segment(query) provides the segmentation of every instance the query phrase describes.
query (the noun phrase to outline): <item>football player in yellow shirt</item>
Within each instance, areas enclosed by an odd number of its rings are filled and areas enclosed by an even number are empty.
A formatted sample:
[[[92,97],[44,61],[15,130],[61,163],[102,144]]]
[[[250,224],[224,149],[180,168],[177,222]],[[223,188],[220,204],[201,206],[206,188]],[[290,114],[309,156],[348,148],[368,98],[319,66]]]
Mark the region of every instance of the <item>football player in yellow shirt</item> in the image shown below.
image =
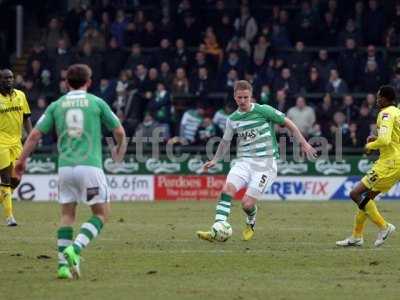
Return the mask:
[[[22,145],[21,140],[23,126],[28,134],[32,129],[32,125],[30,119],[30,109],[25,94],[21,91],[14,88],[14,76],[11,70],[5,69],[0,71],[0,176],[1,180],[0,187],[0,201],[3,205],[6,218],[6,224],[9,226],[16,226],[17,224],[13,215],[12,206],[12,192],[18,185],[21,179],[16,177],[13,171],[14,162],[19,158],[22,150]]]
[[[351,199],[358,205],[359,209],[355,217],[355,221],[353,229],[352,236],[341,241],[337,241],[335,245],[342,246],[361,246],[363,243],[363,233],[366,221],[368,218],[378,226],[379,230],[377,238],[374,244],[377,247],[383,244],[385,241],[396,229],[394,225],[387,223],[378,210],[374,198],[380,193],[389,191],[393,185],[397,183],[400,179],[400,110],[396,106],[396,97],[395,90],[390,86],[382,86],[377,93],[377,105],[380,110],[377,119],[377,124],[378,136],[368,138],[365,148],[367,154],[374,150],[379,150],[380,154],[379,158],[374,164],[372,168],[353,189],[350,193]]]

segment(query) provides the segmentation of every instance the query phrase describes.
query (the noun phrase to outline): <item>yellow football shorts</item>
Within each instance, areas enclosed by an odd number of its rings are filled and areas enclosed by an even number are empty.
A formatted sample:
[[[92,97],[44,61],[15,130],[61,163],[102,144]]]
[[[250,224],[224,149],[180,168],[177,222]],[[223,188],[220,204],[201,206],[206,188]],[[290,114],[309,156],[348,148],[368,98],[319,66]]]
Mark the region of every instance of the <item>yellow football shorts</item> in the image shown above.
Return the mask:
[[[362,183],[369,189],[373,191],[386,192],[390,190],[393,185],[400,181],[400,161],[392,160],[388,160],[382,161],[378,160],[362,179]]]
[[[9,166],[17,160],[21,154],[22,150],[22,145],[14,145],[12,146],[4,147],[0,146],[0,170],[1,170],[8,167]]]

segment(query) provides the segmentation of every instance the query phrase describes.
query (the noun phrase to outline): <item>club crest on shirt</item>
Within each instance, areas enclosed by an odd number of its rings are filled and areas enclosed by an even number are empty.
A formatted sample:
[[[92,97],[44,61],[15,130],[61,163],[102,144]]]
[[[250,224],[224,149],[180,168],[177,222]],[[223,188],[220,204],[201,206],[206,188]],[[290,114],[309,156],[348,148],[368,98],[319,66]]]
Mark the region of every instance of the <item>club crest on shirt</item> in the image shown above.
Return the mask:
[[[389,113],[382,113],[382,120],[389,120],[390,117]]]

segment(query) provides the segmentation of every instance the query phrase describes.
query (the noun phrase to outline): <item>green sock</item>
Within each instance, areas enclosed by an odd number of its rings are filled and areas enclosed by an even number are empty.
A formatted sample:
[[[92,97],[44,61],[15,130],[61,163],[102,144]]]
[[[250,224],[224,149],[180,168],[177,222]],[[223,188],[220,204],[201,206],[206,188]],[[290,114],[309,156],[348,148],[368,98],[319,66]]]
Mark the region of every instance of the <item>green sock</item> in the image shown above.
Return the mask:
[[[221,194],[216,207],[216,212],[215,221],[226,221],[228,218],[230,214],[231,204],[232,198],[230,195],[223,193],[221,193]]]
[[[59,267],[64,266],[68,264],[66,260],[63,255],[63,252],[67,247],[73,243],[73,228],[68,226],[69,227],[60,227],[57,232],[57,237],[58,257],[58,265]]]
[[[103,222],[100,218],[96,216],[92,216],[86,223],[82,224],[79,233],[74,242],[73,246],[76,253],[79,254],[83,248],[86,248],[87,246],[91,241],[93,239],[99,234],[103,226]]]

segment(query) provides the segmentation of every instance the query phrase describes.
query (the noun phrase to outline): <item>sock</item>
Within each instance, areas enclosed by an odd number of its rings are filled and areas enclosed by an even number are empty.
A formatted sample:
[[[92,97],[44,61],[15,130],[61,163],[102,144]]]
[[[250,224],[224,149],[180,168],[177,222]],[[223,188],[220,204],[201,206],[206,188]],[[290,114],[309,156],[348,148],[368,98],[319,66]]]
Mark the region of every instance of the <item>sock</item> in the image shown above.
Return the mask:
[[[365,207],[365,211],[367,215],[368,215],[372,222],[376,224],[381,230],[386,229],[387,225],[387,223],[378,210],[376,204],[374,200],[370,200],[366,205]]]
[[[216,212],[215,221],[226,221],[228,218],[230,214],[232,197],[230,195],[223,193],[221,193],[221,194],[216,207]]]
[[[12,204],[11,189],[10,185],[2,184],[0,186],[0,197],[2,201],[1,201],[3,205],[4,209],[4,213],[7,219],[8,218],[13,216],[12,209]]]
[[[60,227],[57,232],[57,237],[58,257],[58,267],[64,266],[68,264],[66,260],[63,255],[63,251],[70,245],[73,243],[73,228],[68,226],[69,227]]]
[[[255,204],[252,208],[248,209],[247,210],[243,208],[243,210],[246,214],[247,215],[246,224],[250,224],[249,225],[256,223],[255,222],[257,211],[257,207]]]
[[[87,247],[87,246],[91,241],[94,238],[99,234],[103,226],[103,222],[100,218],[96,216],[92,216],[86,223],[82,224],[78,235],[75,240],[73,244],[74,249],[77,254],[81,254],[80,253],[82,249]]]
[[[363,232],[365,227],[366,221],[368,217],[366,213],[362,210],[358,210],[358,211],[355,217],[353,230],[352,235],[353,237],[358,238],[362,238],[363,236]]]

